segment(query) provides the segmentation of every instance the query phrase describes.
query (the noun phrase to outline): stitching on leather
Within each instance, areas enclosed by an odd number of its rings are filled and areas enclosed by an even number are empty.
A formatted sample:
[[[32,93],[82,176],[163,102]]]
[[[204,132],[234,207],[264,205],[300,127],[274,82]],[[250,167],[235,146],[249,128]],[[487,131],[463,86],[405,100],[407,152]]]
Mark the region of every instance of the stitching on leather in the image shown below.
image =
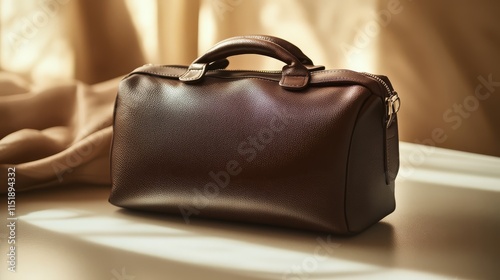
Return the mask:
[[[302,83],[301,84],[297,83],[298,84],[291,83],[287,83],[285,84],[281,84],[288,87],[303,87],[307,85],[307,82],[306,84]],[[287,75],[284,77],[297,77],[304,78],[304,76],[300,75]]]
[[[186,81],[190,81],[197,80],[200,78],[198,73],[196,76],[189,78],[182,78]],[[188,71],[192,72],[190,71],[195,72],[202,72],[203,74],[203,70],[193,69],[192,69],[188,70]]]
[[[323,78],[316,81],[319,82],[323,82],[336,81],[345,79],[355,81],[360,83],[364,83],[364,81],[352,77],[340,76],[332,77]],[[172,74],[155,71],[148,70],[144,69],[146,70],[141,70],[135,71],[131,73],[145,73],[168,77],[177,78],[181,76],[180,74]],[[346,70],[324,70],[320,72],[310,72],[311,76],[320,74],[325,73],[352,73],[352,71]],[[182,69],[186,69],[185,67],[175,66],[159,66],[165,68]],[[286,84],[286,86],[295,87],[300,87],[304,85],[300,84]],[[269,79],[253,77],[249,77],[252,78],[269,81],[274,81]],[[197,78],[190,78],[185,80],[193,81]],[[297,75],[288,75],[294,77],[301,77],[303,76]],[[189,70],[192,71],[202,71],[200,70]]]
[[[187,70],[188,69],[187,67],[177,66],[172,66],[166,65],[168,66],[158,66],[161,68],[172,68],[179,69],[183,69]]]
[[[169,77],[177,78],[181,76],[180,74],[173,74],[155,71],[154,71],[147,69],[142,69],[138,68],[138,70],[136,70],[130,73],[131,74],[138,74],[143,73]],[[163,68],[183,69],[187,71],[187,68],[179,66],[158,66],[156,67]]]
[[[324,70],[311,72],[311,75],[315,75],[325,73],[330,73],[341,72],[356,73],[356,72],[349,70],[343,69],[345,70],[339,69],[332,69],[328,70]]]
[[[328,81],[344,79],[353,80],[361,83],[365,82],[361,80],[356,78],[350,77],[340,76],[342,77],[330,77],[319,79],[319,82],[328,82]],[[357,73],[349,70],[323,70],[319,72],[311,72],[310,74],[311,76],[318,75],[326,73],[353,73],[353,74]]]
[[[338,77],[331,77],[320,79],[319,78],[318,82],[327,82],[332,81],[345,79],[355,81],[360,83],[364,83],[364,81],[355,78],[349,77],[342,76]]]
[[[153,74],[161,76],[175,77],[179,77],[181,75],[179,75],[164,73],[157,72],[153,71],[146,70],[142,71],[138,71],[133,73],[144,73]]]

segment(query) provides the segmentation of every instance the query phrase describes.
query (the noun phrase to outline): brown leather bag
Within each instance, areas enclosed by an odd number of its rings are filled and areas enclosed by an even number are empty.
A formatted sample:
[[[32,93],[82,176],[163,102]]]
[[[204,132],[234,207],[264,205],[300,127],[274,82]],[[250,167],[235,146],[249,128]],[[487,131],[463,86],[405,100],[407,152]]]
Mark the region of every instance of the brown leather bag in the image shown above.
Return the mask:
[[[396,112],[399,108],[399,98],[386,77],[346,70],[326,70],[321,66],[317,66],[295,46],[284,40],[275,37],[254,35],[230,38],[217,44],[189,66],[167,66],[145,65],[135,70],[121,81],[115,107],[114,132],[111,155],[112,190],[109,201],[120,207],[182,215],[188,224],[193,216],[256,223],[343,234],[351,234],[360,232],[392,212],[395,208],[394,183],[399,166],[398,133]],[[223,70],[228,64],[227,57],[242,54],[258,54],[272,57],[287,63],[281,71],[259,71]]]

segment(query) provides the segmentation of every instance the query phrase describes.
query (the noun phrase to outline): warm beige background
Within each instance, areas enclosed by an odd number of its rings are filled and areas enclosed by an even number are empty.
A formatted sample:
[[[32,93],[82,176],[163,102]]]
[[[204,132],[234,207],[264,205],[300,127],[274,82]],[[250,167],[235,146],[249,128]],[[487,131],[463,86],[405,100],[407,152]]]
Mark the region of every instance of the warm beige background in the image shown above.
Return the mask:
[[[500,81],[500,2],[493,0],[463,1],[401,0],[359,0],[351,1],[329,0],[129,0],[125,1],[115,0],[0,0],[0,68],[3,72],[0,77],[0,162],[2,169],[15,163],[19,168],[20,176],[32,185],[77,181],[87,177],[90,182],[108,183],[105,163],[110,134],[109,128],[113,100],[118,79],[91,87],[85,85],[98,83],[123,75],[143,63],[174,64],[187,64],[219,40],[230,36],[261,33],[285,38],[295,43],[317,63],[332,68],[346,68],[388,75],[401,96],[400,131],[402,140],[491,155],[500,156],[500,85],[495,81]],[[279,62],[253,56],[244,56],[232,59],[232,68],[280,68]],[[75,152],[78,145],[89,148],[90,152]],[[100,145],[88,144],[93,139],[104,139]]]

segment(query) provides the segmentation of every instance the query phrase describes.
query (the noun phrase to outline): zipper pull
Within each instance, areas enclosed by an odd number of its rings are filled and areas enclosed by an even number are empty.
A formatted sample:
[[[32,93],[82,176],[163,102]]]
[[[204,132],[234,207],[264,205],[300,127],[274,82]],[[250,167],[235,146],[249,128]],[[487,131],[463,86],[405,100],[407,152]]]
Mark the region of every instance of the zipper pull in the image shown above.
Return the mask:
[[[396,115],[400,108],[400,99],[397,92],[392,90],[392,94],[388,97],[385,98],[385,100],[387,108],[388,119],[387,121],[386,128],[389,128],[392,123],[394,120]]]

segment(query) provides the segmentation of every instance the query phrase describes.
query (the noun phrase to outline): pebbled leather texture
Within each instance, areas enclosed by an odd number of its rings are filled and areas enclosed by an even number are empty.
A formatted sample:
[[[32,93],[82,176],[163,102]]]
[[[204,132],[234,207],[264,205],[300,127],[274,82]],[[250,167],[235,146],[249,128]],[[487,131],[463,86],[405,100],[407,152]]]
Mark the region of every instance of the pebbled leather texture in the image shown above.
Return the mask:
[[[111,154],[112,189],[109,200],[113,204],[121,207],[180,215],[188,222],[197,217],[264,224],[340,234],[353,234],[362,231],[394,210],[394,181],[399,165],[397,121],[386,130],[385,123],[387,119],[384,99],[388,93],[376,80],[363,74],[347,70],[309,70],[309,84],[301,90],[292,90],[279,85],[283,72],[270,73],[249,71],[206,70],[198,83],[186,83],[178,79],[187,72],[188,66],[164,66],[146,65],[135,70],[121,81],[115,107],[113,140]],[[215,60],[224,59],[216,55]]]

